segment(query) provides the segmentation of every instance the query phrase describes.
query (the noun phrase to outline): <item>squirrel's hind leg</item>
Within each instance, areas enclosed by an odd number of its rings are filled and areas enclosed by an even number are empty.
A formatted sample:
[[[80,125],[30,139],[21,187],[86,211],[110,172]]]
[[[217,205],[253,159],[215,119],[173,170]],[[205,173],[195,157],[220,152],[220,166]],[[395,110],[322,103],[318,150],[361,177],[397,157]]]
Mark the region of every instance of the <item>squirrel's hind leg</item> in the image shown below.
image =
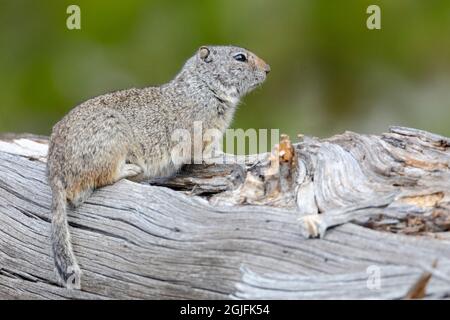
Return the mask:
[[[92,193],[93,192],[93,188],[87,188],[82,190],[81,190],[77,193],[76,193],[72,199],[68,199],[70,204],[73,208],[76,208],[86,201]]]

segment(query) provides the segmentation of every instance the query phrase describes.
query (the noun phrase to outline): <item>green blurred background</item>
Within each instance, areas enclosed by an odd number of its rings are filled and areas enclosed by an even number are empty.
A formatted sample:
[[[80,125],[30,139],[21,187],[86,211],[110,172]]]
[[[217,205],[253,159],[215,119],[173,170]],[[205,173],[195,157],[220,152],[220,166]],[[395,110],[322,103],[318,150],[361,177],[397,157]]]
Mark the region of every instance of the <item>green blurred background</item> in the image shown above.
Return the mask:
[[[119,89],[156,85],[170,80],[201,44],[234,44],[248,48],[270,63],[272,72],[264,86],[246,98],[237,113],[233,126],[241,128],[276,128],[293,136],[299,133],[323,137],[347,130],[380,133],[393,124],[417,127],[450,136],[450,0],[345,1],[316,0],[268,1],[258,0],[162,1],[130,0],[124,1],[0,0],[0,132],[29,132],[48,135],[53,124],[78,103],[97,95]],[[367,30],[366,25],[366,7],[377,3],[381,8],[382,30]],[[81,6],[81,30],[66,29],[66,8],[70,3]]]

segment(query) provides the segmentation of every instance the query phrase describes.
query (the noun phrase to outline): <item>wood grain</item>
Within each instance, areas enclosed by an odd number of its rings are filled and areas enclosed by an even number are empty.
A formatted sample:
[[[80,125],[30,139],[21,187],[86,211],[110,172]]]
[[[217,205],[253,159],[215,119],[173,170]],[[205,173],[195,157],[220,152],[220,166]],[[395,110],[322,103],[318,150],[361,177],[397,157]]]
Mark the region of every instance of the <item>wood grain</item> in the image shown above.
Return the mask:
[[[445,298],[450,296],[450,138],[410,128],[393,127],[383,135],[365,135],[349,132],[326,139],[304,137],[301,142],[293,144],[285,137],[272,153],[248,158],[246,163],[231,163],[234,157],[227,155],[211,160],[209,165],[189,165],[174,177],[139,184],[126,180],[96,191],[88,201],[76,210],[68,211],[75,252],[83,271],[82,290],[67,290],[57,285],[50,248],[50,192],[45,175],[46,138],[42,137],[7,135],[0,139],[0,299],[224,299],[298,299],[333,298],[402,299],[426,271],[431,275],[424,298]]]

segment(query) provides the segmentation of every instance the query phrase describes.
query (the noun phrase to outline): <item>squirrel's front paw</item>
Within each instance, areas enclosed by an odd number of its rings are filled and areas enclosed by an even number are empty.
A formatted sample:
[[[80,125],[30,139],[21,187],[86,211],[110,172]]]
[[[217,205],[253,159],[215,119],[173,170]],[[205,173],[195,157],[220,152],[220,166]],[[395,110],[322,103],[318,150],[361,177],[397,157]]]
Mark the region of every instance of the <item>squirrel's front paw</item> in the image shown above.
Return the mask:
[[[327,226],[323,218],[318,214],[307,215],[303,216],[298,219],[300,223],[300,231],[302,235],[306,238],[323,238],[326,232]]]
[[[143,173],[143,169],[139,166],[134,164],[125,164],[122,169],[119,175],[118,180],[123,179],[135,178],[136,177]]]

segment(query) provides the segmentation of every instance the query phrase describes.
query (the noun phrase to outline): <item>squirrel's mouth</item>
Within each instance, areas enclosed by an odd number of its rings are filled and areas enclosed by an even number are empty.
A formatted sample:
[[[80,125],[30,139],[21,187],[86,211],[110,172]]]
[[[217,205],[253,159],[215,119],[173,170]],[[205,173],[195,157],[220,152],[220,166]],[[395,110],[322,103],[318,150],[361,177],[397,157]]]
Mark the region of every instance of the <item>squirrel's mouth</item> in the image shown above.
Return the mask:
[[[263,81],[259,81],[254,83],[250,86],[250,90],[252,90],[258,88],[260,86],[261,86],[265,79],[261,80]]]

